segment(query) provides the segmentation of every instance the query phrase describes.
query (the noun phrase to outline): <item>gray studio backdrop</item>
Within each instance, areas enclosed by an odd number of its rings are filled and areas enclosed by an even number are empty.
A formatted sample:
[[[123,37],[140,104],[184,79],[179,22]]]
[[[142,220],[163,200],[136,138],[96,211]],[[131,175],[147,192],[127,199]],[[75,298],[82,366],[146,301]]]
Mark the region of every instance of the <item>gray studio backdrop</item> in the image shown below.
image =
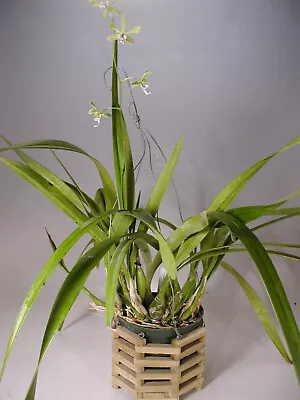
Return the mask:
[[[204,209],[225,184],[243,169],[286,143],[300,132],[300,3],[295,0],[123,0],[120,5],[128,15],[128,26],[141,25],[140,35],[135,35],[136,44],[121,47],[120,61],[130,76],[140,77],[147,67],[154,73],[149,79],[152,96],[145,96],[140,89],[134,89],[142,122],[156,138],[168,156],[181,135],[185,135],[185,143],[175,176],[185,217]],[[76,144],[100,159],[108,168],[112,168],[110,122],[105,120],[96,130],[87,112],[90,100],[94,100],[101,109],[109,105],[109,94],[103,82],[103,72],[110,65],[111,45],[105,38],[109,34],[108,21],[103,20],[99,11],[89,6],[88,0],[22,0],[8,1],[0,0],[0,132],[14,143],[45,138],[60,138]],[[66,217],[26,183],[0,164],[0,312],[6,324],[1,325],[0,357],[12,322],[29,285],[51,253],[43,230],[46,225],[58,243],[75,227]],[[300,148],[295,148],[269,164],[237,199],[235,204],[262,204],[274,201],[299,187]],[[224,319],[224,297],[227,299],[226,319],[233,319],[240,303],[248,304],[239,290],[224,273],[220,272],[212,283],[208,297],[208,313],[219,319]],[[92,165],[83,156],[64,155],[66,164],[86,190],[92,193],[98,188],[98,176]],[[279,260],[277,265],[286,284],[291,301],[296,302],[299,266],[292,262]],[[300,230],[295,222],[281,225],[269,232],[269,239],[299,242]],[[63,272],[58,272],[45,289],[38,304],[50,306],[63,276]],[[251,262],[243,257],[236,257],[240,271],[261,290]],[[170,189],[161,214],[178,222],[176,200]],[[140,137],[129,117],[128,122],[136,158],[140,153]],[[146,163],[141,176],[140,185],[148,194],[153,182]],[[36,157],[59,171],[48,152],[36,152]],[[255,325],[259,336],[264,335],[248,307],[249,317],[239,320],[244,324]],[[156,176],[164,163],[155,153],[153,160]],[[29,361],[22,361],[15,355],[16,369],[19,373]],[[100,277],[90,284],[103,293]],[[209,298],[223,298],[219,305]],[[30,368],[25,374],[28,380],[31,372]],[[35,329],[42,333],[42,324]],[[299,319],[299,306],[295,311]]]

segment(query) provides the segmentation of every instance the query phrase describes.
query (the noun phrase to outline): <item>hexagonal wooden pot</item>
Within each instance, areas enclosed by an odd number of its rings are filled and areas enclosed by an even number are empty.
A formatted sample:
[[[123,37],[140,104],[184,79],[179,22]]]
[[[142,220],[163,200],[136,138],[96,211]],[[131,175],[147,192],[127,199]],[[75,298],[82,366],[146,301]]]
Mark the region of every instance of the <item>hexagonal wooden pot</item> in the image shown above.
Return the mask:
[[[205,327],[197,328],[180,338],[173,339],[170,344],[157,344],[149,343],[143,338],[122,326],[117,326],[116,330],[112,330],[112,384],[114,388],[123,388],[132,394],[135,399],[162,399],[177,400],[182,395],[196,389],[203,389],[204,377]]]

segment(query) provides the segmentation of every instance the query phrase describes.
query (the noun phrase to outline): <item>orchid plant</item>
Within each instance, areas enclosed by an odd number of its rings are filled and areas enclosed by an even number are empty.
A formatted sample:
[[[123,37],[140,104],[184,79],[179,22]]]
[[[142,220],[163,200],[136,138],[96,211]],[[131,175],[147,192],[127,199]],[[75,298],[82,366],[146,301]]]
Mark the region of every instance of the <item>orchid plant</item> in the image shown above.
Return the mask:
[[[205,211],[184,220],[177,226],[160,216],[159,209],[172,178],[183,143],[183,137],[178,141],[154,186],[149,198],[145,200],[136,187],[137,169],[132,157],[131,147],[120,94],[125,81],[130,87],[141,87],[145,93],[149,94],[147,78],[151,74],[147,69],[140,80],[129,78],[122,79],[119,64],[119,44],[133,44],[131,34],[140,32],[140,26],[126,31],[126,16],[114,7],[116,1],[99,2],[91,0],[91,4],[101,10],[104,16],[111,19],[110,27],[114,33],[107,38],[113,41],[111,72],[111,104],[101,112],[92,101],[89,113],[101,130],[101,120],[111,118],[114,167],[114,180],[100,161],[75,145],[61,140],[44,140],[15,144],[4,138],[6,145],[0,152],[14,151],[21,162],[1,156],[0,161],[38,190],[78,226],[58,247],[47,231],[53,253],[33,283],[18,314],[9,339],[1,372],[2,377],[16,338],[30,310],[44,285],[59,265],[63,268],[67,275],[58,293],[49,317],[42,342],[38,364],[25,400],[34,400],[39,366],[55,335],[61,328],[80,292],[84,291],[96,305],[106,308],[106,324],[110,327],[116,315],[134,322],[159,328],[168,327],[176,328],[194,322],[202,305],[207,283],[218,269],[222,268],[234,278],[244,291],[267,334],[287,362],[292,363],[300,383],[300,337],[299,330],[283,286],[270,255],[300,260],[299,256],[276,249],[283,247],[298,249],[300,244],[272,243],[261,243],[255,232],[265,227],[300,214],[300,207],[281,207],[290,200],[300,194],[300,189],[272,204],[246,206],[230,208],[233,201],[252,178],[271,160],[283,152],[299,144],[300,136],[295,138],[285,146],[252,165],[235,178],[218,194]],[[88,158],[95,166],[98,171],[101,183],[96,183],[95,193],[89,194],[84,192],[59,157],[58,152],[75,152]],[[242,276],[225,259],[225,255],[236,252],[246,252],[251,256],[275,312],[272,317],[256,292]],[[50,150],[55,158],[69,178],[66,182],[23,151],[31,149]],[[104,302],[85,287],[87,279],[102,260],[106,271],[106,294]],[[85,234],[90,237],[75,265],[69,269],[64,262],[64,257]],[[156,272],[163,265],[165,273],[158,286],[153,278]],[[188,276],[185,282],[180,282],[176,274],[184,268],[188,268]],[[274,317],[280,325],[287,344],[287,351],[278,333]],[[251,228],[246,225],[263,217],[270,217],[267,222],[259,223]],[[116,28],[115,18],[121,18],[121,29]]]

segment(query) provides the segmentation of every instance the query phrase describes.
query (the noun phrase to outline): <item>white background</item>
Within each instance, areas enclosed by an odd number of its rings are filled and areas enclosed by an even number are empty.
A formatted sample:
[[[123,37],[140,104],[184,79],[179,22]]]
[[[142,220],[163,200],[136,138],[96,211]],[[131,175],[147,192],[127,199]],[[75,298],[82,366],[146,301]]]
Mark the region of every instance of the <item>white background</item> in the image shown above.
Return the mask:
[[[213,198],[227,182],[249,165],[283,145],[299,133],[300,119],[300,83],[299,28],[300,6],[296,0],[162,0],[123,0],[119,5],[128,15],[128,26],[142,25],[141,34],[135,35],[136,45],[122,47],[121,62],[131,76],[140,77],[147,67],[154,73],[149,79],[152,95],[145,97],[140,89],[135,92],[143,122],[157,139],[168,155],[180,136],[185,135],[185,143],[175,176],[185,217],[205,209]],[[91,98],[101,108],[109,107],[109,95],[103,82],[103,72],[110,64],[111,44],[104,39],[109,34],[108,21],[103,21],[100,13],[84,0],[38,1],[32,0],[7,2],[2,0],[0,4],[0,132],[13,142],[47,138],[59,138],[73,142],[99,158],[108,168],[112,169],[110,126],[106,120],[97,130],[87,112]],[[232,279],[221,270],[212,278],[205,304],[208,339],[205,391],[190,395],[190,399],[216,400],[281,399],[298,400],[300,393],[292,367],[286,365],[263,331],[244,295]],[[31,283],[51,253],[44,230],[46,225],[58,244],[75,226],[37,192],[4,166],[0,165],[0,359],[4,356],[5,345],[16,314]],[[110,388],[110,331],[105,328],[104,315],[89,313],[87,298],[82,294],[66,322],[65,330],[57,336],[41,368],[37,394],[37,400],[130,399],[123,391],[116,392]],[[0,400],[18,400],[24,397],[34,370],[44,327],[53,302],[64,275],[59,269],[47,284],[22,329],[0,388]],[[299,187],[300,148],[295,148],[270,163],[241,194],[234,204],[266,204],[274,201]],[[282,278],[298,322],[300,318],[299,266],[296,262],[273,258]],[[63,159],[85,190],[93,194],[100,184],[96,171],[90,163],[80,156],[66,155]],[[271,241],[299,242],[300,230],[297,219],[262,232],[262,237]],[[255,268],[246,255],[230,257],[233,264],[267,301]],[[169,190],[161,215],[178,222],[175,196]],[[104,273],[96,272],[88,283],[101,296],[104,292]],[[152,178],[145,167],[139,183],[146,195],[151,190]],[[135,156],[139,155],[139,136],[132,123],[128,120]],[[46,152],[36,154],[38,159],[60,171]],[[164,162],[154,154],[154,167],[157,175]],[[76,259],[76,252],[65,260],[70,264]]]

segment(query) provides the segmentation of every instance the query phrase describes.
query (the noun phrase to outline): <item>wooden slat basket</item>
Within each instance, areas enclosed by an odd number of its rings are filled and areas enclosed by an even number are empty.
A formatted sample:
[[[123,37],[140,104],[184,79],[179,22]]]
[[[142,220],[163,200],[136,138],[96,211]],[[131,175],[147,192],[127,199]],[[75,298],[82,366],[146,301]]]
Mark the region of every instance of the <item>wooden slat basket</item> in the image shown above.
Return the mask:
[[[174,339],[171,344],[155,344],[147,343],[145,339],[121,326],[117,326],[112,332],[112,384],[114,388],[123,388],[132,394],[135,399],[161,399],[178,400],[180,396],[189,392],[195,389],[203,389],[204,377],[205,327],[198,328],[178,339]]]

